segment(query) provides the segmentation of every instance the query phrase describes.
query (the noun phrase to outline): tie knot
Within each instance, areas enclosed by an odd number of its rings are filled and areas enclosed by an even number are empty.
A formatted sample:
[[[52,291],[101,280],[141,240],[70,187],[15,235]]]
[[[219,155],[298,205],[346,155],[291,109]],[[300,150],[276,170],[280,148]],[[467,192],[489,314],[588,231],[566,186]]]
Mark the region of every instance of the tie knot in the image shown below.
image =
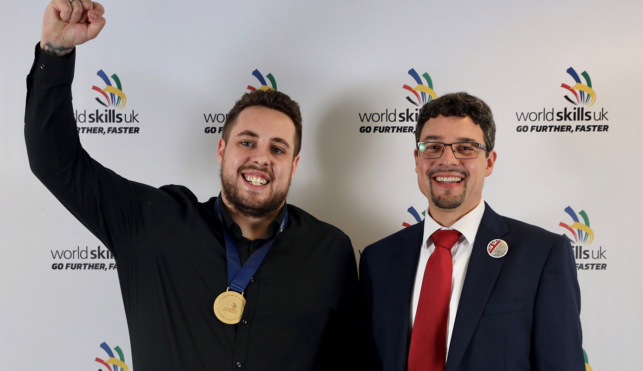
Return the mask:
[[[450,250],[453,246],[458,240],[461,235],[461,233],[456,230],[437,230],[431,235],[431,239],[436,246],[440,246]]]

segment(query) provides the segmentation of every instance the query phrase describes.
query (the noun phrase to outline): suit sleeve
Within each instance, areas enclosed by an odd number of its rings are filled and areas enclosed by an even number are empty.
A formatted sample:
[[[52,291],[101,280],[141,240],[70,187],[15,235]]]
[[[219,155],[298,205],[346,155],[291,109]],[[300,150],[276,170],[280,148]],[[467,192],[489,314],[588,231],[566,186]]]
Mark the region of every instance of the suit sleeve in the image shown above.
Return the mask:
[[[41,51],[37,44],[34,63],[27,79],[27,93],[24,131],[29,162],[32,171],[36,176],[71,213],[110,249],[117,259],[132,250],[136,240],[144,237],[145,232],[160,219],[164,211],[172,207],[172,198],[160,190],[127,180],[106,168],[90,157],[81,145],[73,112],[71,89],[74,74],[75,50],[66,57],[55,57]]]
[[[572,248],[566,238],[560,237],[556,241],[551,249],[545,264],[540,281],[535,303],[532,349],[532,369],[542,371],[581,371],[585,370],[582,346],[582,333],[580,319],[580,291]]]

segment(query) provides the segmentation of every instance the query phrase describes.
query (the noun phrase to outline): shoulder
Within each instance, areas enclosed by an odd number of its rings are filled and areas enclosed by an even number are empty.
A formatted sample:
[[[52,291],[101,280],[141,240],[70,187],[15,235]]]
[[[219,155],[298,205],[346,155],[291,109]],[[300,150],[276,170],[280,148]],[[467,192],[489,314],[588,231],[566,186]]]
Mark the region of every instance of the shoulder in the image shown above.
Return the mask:
[[[515,219],[504,216],[497,213],[486,203],[485,211],[480,224],[480,228],[485,228],[495,234],[500,235],[505,235],[516,242],[541,245],[545,244],[550,245],[555,242],[563,241],[567,241],[566,237],[549,231],[537,226]]]
[[[309,233],[331,236],[341,239],[348,239],[348,236],[341,230],[333,225],[318,219],[314,216],[300,208],[290,204],[286,204],[288,212],[290,225],[296,228],[305,230]]]
[[[159,188],[165,196],[166,202],[164,202],[162,213],[168,215],[174,215],[182,219],[192,215],[198,215],[195,211],[199,209],[200,204],[195,194],[186,187],[181,185],[172,185],[165,185]]]
[[[502,218],[512,234],[515,234],[517,238],[540,244],[551,244],[563,242],[567,242],[567,239],[562,235],[554,233],[545,229],[522,221],[502,216]]]
[[[537,226],[514,219],[502,216],[500,216],[508,228],[509,232],[504,238],[508,243],[514,247],[514,251],[528,261],[533,262],[540,261],[544,262],[550,259],[554,259],[573,260],[573,253],[569,239],[563,235],[554,233]]]
[[[362,254],[361,259],[386,259],[391,258],[400,253],[401,249],[406,249],[415,247],[419,248],[422,242],[422,236],[424,232],[424,222],[421,222],[403,229],[388,236],[366,247]]]
[[[314,216],[300,208],[291,204],[287,204],[289,223],[288,231],[297,235],[298,237],[305,238],[310,241],[315,241],[324,246],[333,246],[341,250],[348,251],[354,255],[354,253],[350,239],[342,230],[333,225],[318,219]]]
[[[177,201],[181,203],[194,204],[195,206],[198,202],[197,198],[191,190],[184,186],[180,185],[169,184],[171,185],[165,185],[159,188],[160,190],[164,192]]]

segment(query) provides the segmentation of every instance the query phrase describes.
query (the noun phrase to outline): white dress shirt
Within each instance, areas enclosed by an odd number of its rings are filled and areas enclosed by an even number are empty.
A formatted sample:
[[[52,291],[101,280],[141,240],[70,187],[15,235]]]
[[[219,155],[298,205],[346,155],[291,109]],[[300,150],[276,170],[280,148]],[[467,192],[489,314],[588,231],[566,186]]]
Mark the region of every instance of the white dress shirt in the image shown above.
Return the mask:
[[[462,234],[451,250],[453,262],[452,281],[452,286],[449,307],[449,313],[447,327],[447,356],[451,339],[454,324],[463,285],[474,242],[485,208],[485,204],[483,200],[472,210],[460,219],[449,228],[443,227],[430,217],[430,211],[425,219],[423,238],[423,242],[419,259],[413,291],[413,300],[411,308],[410,325],[412,330],[418,305],[425,269],[430,256],[434,250],[435,247],[430,237],[434,232],[441,229],[448,230],[456,230]]]

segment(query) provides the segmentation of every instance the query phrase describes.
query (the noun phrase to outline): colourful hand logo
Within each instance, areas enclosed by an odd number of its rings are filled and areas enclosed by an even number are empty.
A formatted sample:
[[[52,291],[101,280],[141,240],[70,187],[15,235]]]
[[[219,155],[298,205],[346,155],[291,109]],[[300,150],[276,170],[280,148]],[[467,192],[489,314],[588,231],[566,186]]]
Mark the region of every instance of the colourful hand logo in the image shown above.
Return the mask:
[[[415,208],[411,206],[407,210],[415,219],[417,224],[423,220],[418,213]],[[405,222],[404,221],[402,225],[405,227],[410,227],[411,225]],[[425,217],[426,211],[422,211],[422,216]]]
[[[259,69],[255,69],[252,73],[252,75],[256,77],[262,85],[258,89],[250,85],[247,86],[247,89],[253,91],[259,90],[263,91],[272,90],[277,90],[277,86],[276,81],[271,73],[270,73],[266,76],[271,83],[271,86],[267,86],[266,80],[265,79],[262,74],[257,70]]]
[[[578,75],[574,69],[571,66],[566,72],[573,78],[576,83],[575,85],[571,87],[566,84],[561,84],[561,87],[571,92],[576,98],[576,103],[566,95],[565,98],[566,100],[575,105],[581,104],[591,106],[595,103],[596,99],[596,94],[592,88],[592,83],[590,78],[587,72],[585,71],[581,74],[584,78],[587,84],[582,84],[580,79]],[[578,93],[576,92],[578,89]]]
[[[113,349],[118,353],[119,359],[114,358],[114,353],[108,345],[104,341],[100,346],[107,354],[110,357],[105,361],[97,357],[95,361],[105,366],[110,371],[129,371],[129,367],[125,364],[124,359],[124,355],[122,351],[119,346],[118,346]],[[113,365],[113,369],[111,366],[109,365]]]
[[[412,68],[408,72],[418,84],[414,89],[407,85],[404,85],[403,88],[409,91],[415,95],[417,99],[417,103],[408,96],[406,98],[408,101],[416,106],[423,105],[429,101],[433,99],[437,98],[437,94],[433,89],[433,84],[429,74],[425,72],[422,76],[423,76],[426,81],[427,85],[424,85],[417,72]]]
[[[106,83],[106,87],[102,89],[98,88],[97,86],[93,86],[92,89],[100,93],[105,99],[107,103],[102,102],[98,96],[95,100],[100,104],[106,107],[115,106],[121,109],[125,106],[126,102],[126,96],[123,92],[121,83],[116,73],[111,76],[115,83],[116,87],[113,86],[110,80],[104,72],[103,70],[98,70],[97,75]]]
[[[594,239],[594,233],[590,226],[589,220],[587,215],[583,209],[579,213],[583,219],[584,224],[580,223],[578,217],[571,207],[569,206],[564,210],[572,219],[574,223],[570,225],[560,222],[558,225],[568,230],[574,237],[575,241],[571,241],[588,245],[592,243]]]

